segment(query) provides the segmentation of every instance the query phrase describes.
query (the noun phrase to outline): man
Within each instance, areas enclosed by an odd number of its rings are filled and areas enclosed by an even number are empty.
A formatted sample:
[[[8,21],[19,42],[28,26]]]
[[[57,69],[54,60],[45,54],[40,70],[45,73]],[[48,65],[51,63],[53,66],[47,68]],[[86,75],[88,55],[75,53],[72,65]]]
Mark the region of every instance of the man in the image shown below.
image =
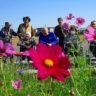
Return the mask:
[[[64,50],[64,43],[65,35],[66,31],[64,30],[62,26],[63,26],[64,23],[62,18],[61,17],[56,20],[58,20],[58,24],[55,28],[54,32],[56,36],[57,36],[59,40],[59,44],[62,48],[63,52]]]
[[[31,36],[31,38],[34,34],[34,32],[31,24],[30,23],[31,20],[30,19],[27,15],[26,17],[23,17],[23,23],[19,25],[19,27],[17,33],[19,37],[19,39],[22,39],[24,37],[22,36],[26,34],[26,32],[30,32]]]
[[[17,33],[15,32],[14,31],[11,27],[11,24],[9,22],[5,22],[5,26],[1,29],[0,33],[1,35],[1,39],[6,42],[9,43],[11,42],[12,36],[12,35],[17,36]]]
[[[58,43],[58,39],[57,38],[53,32],[49,32],[47,26],[45,29],[44,27],[41,33],[40,31],[39,38],[39,43],[42,43],[50,46]]]

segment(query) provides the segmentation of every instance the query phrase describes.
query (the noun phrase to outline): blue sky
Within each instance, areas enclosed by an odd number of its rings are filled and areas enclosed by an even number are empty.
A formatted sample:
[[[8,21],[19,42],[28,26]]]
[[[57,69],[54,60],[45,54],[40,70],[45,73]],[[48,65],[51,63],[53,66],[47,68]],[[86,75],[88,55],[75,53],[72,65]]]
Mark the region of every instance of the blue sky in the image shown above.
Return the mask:
[[[77,17],[81,16],[81,17],[85,18],[86,22],[84,26],[87,26],[90,22],[91,21],[96,19],[96,14],[95,10],[96,6],[96,0],[0,0],[0,29],[3,26],[5,21],[9,21],[12,25],[12,26],[16,31],[20,23],[22,23],[22,17],[27,16],[29,16],[31,19],[31,23],[33,27],[33,28],[40,27],[44,27],[46,23],[47,26],[53,26],[53,27],[57,25],[57,19],[58,17],[62,17],[64,18],[67,14],[72,13]]]

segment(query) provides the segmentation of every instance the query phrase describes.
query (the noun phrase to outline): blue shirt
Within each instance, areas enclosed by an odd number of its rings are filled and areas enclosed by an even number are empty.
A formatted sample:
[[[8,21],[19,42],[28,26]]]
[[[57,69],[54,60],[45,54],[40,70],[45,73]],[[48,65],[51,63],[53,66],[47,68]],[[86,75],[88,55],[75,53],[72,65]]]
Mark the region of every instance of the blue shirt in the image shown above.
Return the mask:
[[[39,37],[39,43],[48,44],[57,44],[58,43],[58,39],[57,38],[53,32],[48,32],[48,35],[46,36],[44,36],[42,32],[40,32]]]

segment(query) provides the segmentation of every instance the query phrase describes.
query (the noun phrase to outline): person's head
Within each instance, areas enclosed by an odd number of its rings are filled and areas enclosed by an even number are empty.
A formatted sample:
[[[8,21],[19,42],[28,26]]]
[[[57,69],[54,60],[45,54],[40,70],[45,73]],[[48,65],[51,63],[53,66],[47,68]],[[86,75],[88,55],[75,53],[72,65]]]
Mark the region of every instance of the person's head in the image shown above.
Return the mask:
[[[77,31],[77,30],[76,26],[72,25],[70,27],[70,32],[71,34],[75,34]]]
[[[8,22],[5,22],[5,27],[9,29],[11,26],[12,25]]]
[[[62,18],[60,17],[57,19],[59,26],[62,26],[63,24],[64,23]]]
[[[26,32],[25,35],[25,39],[27,40],[31,39],[31,33],[30,32]]]
[[[90,25],[95,29],[96,29],[96,21],[94,21],[96,20],[92,21]]]
[[[46,27],[42,29],[42,32],[44,36],[47,36],[48,34],[48,28]]]
[[[70,28],[71,31],[77,31],[77,29],[75,25],[71,25]]]
[[[31,20],[28,16],[24,17],[23,16],[23,21],[25,25],[28,25]]]

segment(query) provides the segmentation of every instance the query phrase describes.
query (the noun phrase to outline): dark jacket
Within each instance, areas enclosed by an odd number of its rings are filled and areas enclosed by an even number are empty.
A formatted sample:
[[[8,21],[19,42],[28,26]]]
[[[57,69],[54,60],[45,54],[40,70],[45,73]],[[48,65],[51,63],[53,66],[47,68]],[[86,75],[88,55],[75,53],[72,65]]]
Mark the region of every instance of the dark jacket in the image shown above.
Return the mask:
[[[64,40],[66,36],[66,31],[58,25],[58,26],[55,27],[54,31],[55,35],[59,38],[59,44],[62,48],[64,45]],[[63,47],[63,49],[64,49],[64,48]]]
[[[58,25],[59,26],[56,26],[54,31],[55,35],[59,38],[59,41],[61,41],[65,39],[65,30]]]

